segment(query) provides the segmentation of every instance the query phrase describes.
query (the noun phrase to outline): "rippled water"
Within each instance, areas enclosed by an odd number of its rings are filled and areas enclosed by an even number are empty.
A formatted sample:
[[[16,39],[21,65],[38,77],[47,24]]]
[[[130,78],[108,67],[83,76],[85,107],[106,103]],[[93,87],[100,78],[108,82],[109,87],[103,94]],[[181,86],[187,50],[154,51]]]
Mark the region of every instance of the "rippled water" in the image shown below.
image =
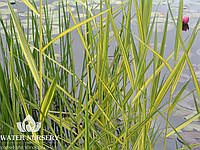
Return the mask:
[[[184,38],[191,34],[193,28],[194,28],[195,24],[200,16],[200,0],[184,0],[184,6],[183,15],[189,16],[190,20],[189,24],[190,30],[183,33],[182,37]],[[192,114],[195,110],[193,101],[193,97],[189,97],[178,104],[174,114],[171,119],[171,123],[176,127],[185,120],[188,115]],[[162,37],[162,32],[164,27],[164,23],[167,11],[168,11],[167,0],[157,0],[153,0],[153,4],[152,15],[153,17],[157,13],[158,33],[159,31],[158,37],[160,44]],[[197,120],[189,126],[183,129],[180,133],[185,139],[189,144],[193,144],[199,142],[200,138],[200,127],[199,129],[200,124]],[[200,50],[199,41],[200,37],[198,33],[190,54],[190,58],[195,72],[200,81]],[[167,41],[165,49],[167,50],[166,55],[167,57],[173,50],[175,35],[175,28],[172,22],[171,18],[169,18],[168,30],[167,37]],[[24,4],[18,0],[13,6],[15,10],[19,15],[22,19],[23,24],[26,24],[26,12],[27,10]],[[7,7],[6,0],[0,0],[0,14],[5,21],[9,19],[9,11]],[[81,64],[82,60],[80,56],[84,52],[80,50],[83,48],[79,45],[75,44],[74,47],[76,50],[74,54],[75,60],[77,64]],[[191,79],[191,75],[187,66],[186,68],[181,76],[179,83],[180,88],[187,80]],[[175,18],[177,18],[179,4],[179,0],[168,0],[170,2],[172,11],[173,11]],[[94,13],[99,11],[98,2],[100,0],[88,0],[91,9]],[[175,149],[176,137],[171,136],[173,137],[167,141],[167,150],[171,150]],[[50,9],[55,11],[59,8],[57,7],[58,1],[53,0],[49,0],[48,3]],[[55,12],[54,17],[54,24],[53,29],[55,36],[58,32],[58,16]],[[69,3],[72,10],[76,15],[74,0],[70,0]],[[191,91],[194,87],[191,81],[185,93],[185,95]],[[120,3],[122,1],[116,0],[111,0],[113,5]],[[77,65],[75,70],[81,70],[81,65]],[[161,150],[161,144],[156,147],[157,150]],[[134,19],[132,21],[133,27],[135,23],[136,23]],[[0,24],[0,32],[3,33],[2,28]],[[76,43],[79,42],[79,38],[76,38]],[[75,32],[74,35],[75,37],[79,37]],[[82,0],[77,0],[78,4]],[[180,55],[184,52],[181,50]],[[34,0],[38,3],[39,0]],[[153,46],[153,40],[152,42],[152,48]]]

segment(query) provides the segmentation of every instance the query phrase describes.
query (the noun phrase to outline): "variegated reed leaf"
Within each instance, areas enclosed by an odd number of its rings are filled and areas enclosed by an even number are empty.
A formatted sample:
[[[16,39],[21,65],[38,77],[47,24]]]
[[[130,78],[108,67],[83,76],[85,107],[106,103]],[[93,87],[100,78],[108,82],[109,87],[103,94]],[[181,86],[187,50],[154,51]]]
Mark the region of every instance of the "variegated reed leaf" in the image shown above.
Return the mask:
[[[180,44],[183,48],[186,59],[188,63],[189,68],[193,79],[194,84],[196,88],[197,94],[200,101],[200,89],[198,81],[193,68],[192,69],[192,65],[188,56],[187,52],[180,34],[176,33],[178,34],[176,35],[179,40]],[[178,73],[178,77],[177,75],[175,82],[176,81],[174,84],[174,86],[172,86],[173,90],[175,90],[176,85],[181,74],[183,70],[183,69]],[[175,25],[175,20],[173,16],[171,8],[168,2],[168,5],[173,21]],[[193,41],[194,40],[191,40],[188,45],[191,45]],[[197,24],[196,27],[198,26],[200,19],[199,19]],[[196,36],[196,34],[195,32],[192,36],[194,36],[192,37]],[[176,26],[177,30],[179,30],[178,27],[177,25],[177,28]],[[184,66],[186,63],[185,61]],[[181,13],[180,11],[179,13]],[[196,29],[197,31],[197,28]]]
[[[38,12],[34,7],[29,1],[30,0],[21,0],[22,2],[26,4],[26,6],[30,8],[33,12],[39,16],[39,13]]]
[[[20,41],[21,48],[25,57],[31,71],[35,81],[38,87],[39,87],[39,76],[38,71],[36,66],[35,61],[31,53],[30,48],[27,41],[26,42],[26,38],[22,29],[16,16],[14,11],[9,2],[8,3],[8,7],[10,11],[12,19],[16,28],[17,34],[19,38],[19,43]]]
[[[43,122],[45,117],[46,117],[48,111],[53,98],[56,87],[56,84],[57,76],[56,76],[50,86],[44,99],[41,105],[41,106],[40,121]]]
[[[199,113],[195,115],[186,121],[176,128],[176,131],[178,131],[182,129],[188,125],[193,121],[199,118],[200,117],[200,113]],[[167,137],[168,137],[174,133],[176,132],[174,130],[172,131],[168,134],[167,133]]]
[[[29,113],[25,100],[22,91],[21,93],[20,85],[15,76],[13,76],[14,78],[14,83],[18,93],[21,100],[21,103],[23,107],[26,117],[27,115],[28,117]],[[39,140],[35,137],[37,137],[37,134],[34,132],[32,132],[33,136],[34,136],[34,140],[38,143],[39,143]]]
[[[83,21],[78,24],[77,24],[63,32],[56,37],[51,41],[44,47],[43,46],[42,52],[44,52],[53,42],[62,37],[68,33],[74,30],[90,21],[98,17],[99,16],[104,14],[108,12],[109,11],[111,10],[109,9],[106,10],[90,18]]]
[[[177,24],[176,36],[175,45],[175,63],[176,63],[178,58],[180,46],[180,42],[178,36],[179,38],[179,34],[180,36],[182,32],[182,23],[183,9],[183,0],[180,0],[179,8],[179,12]]]
[[[114,19],[112,15],[112,13],[110,9],[110,6],[108,0],[106,0],[106,5],[109,10],[110,10],[109,12],[111,23],[113,30],[116,40],[119,45],[121,51],[123,55],[123,59],[126,69],[128,76],[129,79],[132,87],[134,90],[134,84],[133,77],[131,69],[127,55],[126,50],[123,44],[121,38],[120,40],[120,35],[119,35],[117,27],[114,21]]]
[[[172,84],[174,82],[172,82],[176,77],[176,75],[181,69],[186,60],[186,58],[185,54],[183,54],[180,59],[177,63],[173,70],[165,82],[162,88],[158,94],[157,99],[156,97],[155,103],[154,103],[157,108],[161,102],[163,98],[167,92],[169,88]],[[186,50],[186,53],[189,53],[191,49],[191,47],[196,37],[196,36],[200,22],[200,21],[199,19],[194,29],[191,37]],[[151,111],[155,109],[153,107]]]

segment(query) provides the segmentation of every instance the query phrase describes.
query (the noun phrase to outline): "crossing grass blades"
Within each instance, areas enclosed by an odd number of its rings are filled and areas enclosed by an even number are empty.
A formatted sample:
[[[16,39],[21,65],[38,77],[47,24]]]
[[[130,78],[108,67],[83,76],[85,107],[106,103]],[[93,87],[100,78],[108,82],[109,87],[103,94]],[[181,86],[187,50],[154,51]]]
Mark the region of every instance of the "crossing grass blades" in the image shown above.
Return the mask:
[[[4,30],[4,34],[0,34],[0,49],[1,53],[0,72],[0,135],[23,135],[25,140],[10,140],[1,142],[0,146],[15,149],[19,147],[35,146],[39,149],[124,149],[139,149],[152,150],[158,142],[163,141],[163,149],[165,149],[167,138],[172,134],[176,133],[177,137],[185,144],[185,148],[191,149],[196,145],[188,145],[180,135],[178,131],[200,116],[200,112],[177,127],[172,126],[169,119],[189,82],[184,85],[173,99],[174,92],[181,74],[187,62],[190,70],[195,88],[200,101],[200,88],[188,55],[195,40],[199,25],[198,21],[186,45],[182,36],[183,0],[180,0],[178,17],[175,21],[169,4],[164,27],[161,46],[158,47],[156,15],[151,22],[152,0],[128,0],[118,5],[111,5],[109,0],[100,0],[100,13],[91,10],[86,0],[76,5],[76,11],[79,17],[76,19],[67,1],[59,2],[57,12],[52,12],[48,6],[48,0],[45,4],[40,0],[38,7],[34,1],[22,0],[28,7],[27,18],[27,24],[22,23],[19,16],[14,11],[11,5],[7,0],[10,16],[9,25],[0,19],[1,28]],[[164,55],[167,33],[168,19],[170,15],[173,19],[176,33],[174,49],[167,59]],[[28,115],[32,116],[36,122],[41,122],[41,129],[37,132],[20,132],[17,127],[17,122],[22,122]],[[73,47],[75,31],[78,35],[84,57],[81,65],[76,62],[73,53],[78,50]],[[49,135],[55,136],[57,140],[50,141],[27,138],[29,134],[35,137]],[[52,15],[58,13],[58,23],[59,33],[55,36],[53,32],[53,20]],[[159,119],[164,120],[165,124],[164,135],[160,133]],[[137,27],[138,36],[132,32],[133,26],[131,22],[135,19],[134,23]],[[147,61],[147,53],[153,53],[152,61]],[[110,45],[113,40],[117,42],[113,50]],[[122,17],[118,26],[116,20],[120,14]],[[154,40],[154,47],[150,47],[150,40]],[[109,52],[113,52],[113,59],[110,60]],[[165,96],[170,93],[170,97],[163,102]],[[181,47],[185,52],[179,57]],[[149,69],[153,69],[152,74],[147,74]],[[167,67],[167,75],[162,75]],[[76,67],[82,66],[78,73]],[[173,65],[168,64],[174,58]],[[80,13],[85,14],[80,19]],[[155,34],[154,39],[151,37]]]

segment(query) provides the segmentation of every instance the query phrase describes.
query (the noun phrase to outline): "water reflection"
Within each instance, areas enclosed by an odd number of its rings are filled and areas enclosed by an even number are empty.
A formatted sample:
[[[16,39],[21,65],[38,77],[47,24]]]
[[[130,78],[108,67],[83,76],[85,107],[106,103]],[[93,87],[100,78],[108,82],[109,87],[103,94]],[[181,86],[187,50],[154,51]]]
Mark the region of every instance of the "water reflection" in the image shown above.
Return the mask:
[[[166,12],[168,11],[167,0],[153,0],[153,4],[152,17],[156,15],[157,16],[156,21],[159,33],[158,37],[161,37],[164,28],[164,24],[166,16]],[[200,1],[194,0],[184,0],[184,14],[190,17],[191,30],[183,34],[183,38],[187,37],[194,26],[198,17],[200,16],[199,8],[200,4]],[[175,110],[174,117],[182,117],[182,120],[176,120],[175,126],[180,122],[184,121],[184,117],[192,113],[195,107],[191,97],[187,98],[188,99],[183,100]],[[197,43],[193,45],[192,50],[190,54],[191,61],[193,64],[194,70],[199,80],[200,78],[200,69],[199,65],[200,61],[199,59],[200,53],[199,44]],[[58,22],[58,14],[56,11],[58,8],[58,1],[50,0],[48,5],[50,10],[54,11],[53,20],[53,30],[52,35],[57,35],[59,31]],[[168,37],[166,47],[169,51],[168,50],[169,55],[173,50],[172,43],[174,39],[175,35],[175,28],[173,22],[171,18],[169,18],[168,31]],[[26,28],[27,23],[26,16],[26,11],[25,7],[22,2],[18,1],[13,7],[15,8],[15,12],[18,12],[20,17],[22,17],[22,25]],[[0,13],[4,21],[9,20],[9,11],[7,7],[6,0],[0,0]],[[187,82],[191,77],[188,67],[181,76],[179,83],[181,84]],[[76,50],[74,55],[75,59],[78,64],[82,63],[80,56],[82,48],[80,45],[74,47],[75,51]],[[171,4],[172,9],[174,14],[178,15],[179,0],[168,0]],[[88,0],[89,6],[90,4],[90,9],[98,10],[99,8],[98,0]],[[69,1],[70,7],[76,18],[78,18],[76,14],[75,1],[71,0]],[[111,4],[119,4],[122,2],[118,0],[111,0]],[[192,126],[192,131],[197,129],[194,124]],[[73,32],[74,37],[79,37],[77,33]],[[133,26],[136,22],[135,17],[132,21]],[[76,70],[81,70],[80,67],[82,66],[77,66]],[[2,27],[0,25],[0,32],[3,33]],[[81,0],[75,0],[80,4],[81,4]],[[110,36],[112,36],[114,32],[110,31]],[[82,18],[85,14],[81,14],[79,17]],[[55,57],[60,57],[59,52]],[[187,135],[186,132],[183,132],[183,136]],[[59,44],[59,40],[57,40],[55,44]],[[81,43],[80,39],[76,39],[76,44],[78,40]],[[180,54],[183,54],[183,51],[180,51]],[[190,129],[185,129],[183,131],[187,131]],[[36,0],[37,3],[40,0]],[[153,45],[151,42],[151,48]],[[174,17],[177,19],[177,16]],[[156,6],[159,5],[159,7]],[[8,25],[9,28],[9,22]],[[158,42],[161,43],[161,41]],[[160,47],[160,45],[157,46]]]

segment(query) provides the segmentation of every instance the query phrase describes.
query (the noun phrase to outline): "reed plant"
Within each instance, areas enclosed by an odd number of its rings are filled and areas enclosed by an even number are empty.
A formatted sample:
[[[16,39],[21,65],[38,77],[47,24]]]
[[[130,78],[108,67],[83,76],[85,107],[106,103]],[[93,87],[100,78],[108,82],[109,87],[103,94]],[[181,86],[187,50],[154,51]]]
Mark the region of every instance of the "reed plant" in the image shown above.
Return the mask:
[[[28,9],[26,25],[22,24],[19,17],[14,11],[9,1],[7,1],[10,12],[9,26],[0,18],[1,26],[4,31],[4,35],[0,34],[0,49],[1,53],[0,74],[0,135],[25,135],[25,140],[9,140],[1,142],[0,146],[9,149],[25,148],[29,146],[35,146],[35,149],[125,149],[153,150],[159,141],[164,141],[163,150],[166,146],[166,139],[175,132],[189,150],[195,145],[188,145],[180,135],[178,131],[185,127],[200,116],[198,105],[197,106],[198,113],[177,127],[173,126],[169,120],[174,110],[189,82],[185,83],[176,96],[173,95],[184,68],[188,64],[199,100],[200,100],[200,87],[188,56],[196,37],[199,25],[199,20],[187,41],[187,46],[181,35],[182,31],[183,0],[180,0],[178,19],[175,20],[169,4],[160,47],[158,47],[156,16],[151,20],[152,0],[127,0],[118,5],[111,5],[110,0],[100,0],[100,9],[99,14],[89,8],[87,0],[77,3],[76,8],[78,19],[76,19],[67,1],[59,1],[57,10],[59,31],[55,37],[53,33],[53,13],[48,6],[48,1],[45,3],[41,0],[38,7],[34,1],[23,0]],[[171,15],[176,31],[175,43],[173,51],[168,57],[164,56],[167,33],[168,19]],[[20,132],[17,127],[17,122],[22,122],[28,115],[32,116],[36,122],[41,122],[41,129],[37,132]],[[84,58],[78,58],[83,60],[82,64],[77,64],[74,54],[77,50],[73,45],[75,41],[80,41]],[[38,140],[36,135],[53,135],[58,139],[53,141]],[[164,136],[160,133],[159,122],[162,118],[165,122]],[[184,51],[182,56],[178,58],[181,47]],[[153,58],[147,58],[147,53],[152,53]],[[118,25],[116,20],[118,16],[122,17]],[[114,48],[110,45],[114,40],[116,44]],[[113,54],[114,59],[110,60],[109,53]],[[154,47],[149,46],[152,39],[154,43]],[[27,135],[33,135],[34,139],[29,139]],[[74,32],[78,33],[78,37],[74,37]],[[82,66],[80,70],[76,70],[77,66]],[[133,26],[131,21],[136,18]],[[137,30],[138,35],[131,31]],[[84,15],[80,18],[81,11]],[[169,70],[164,74],[164,69]],[[154,39],[151,34],[155,34]],[[173,64],[168,63],[173,60]]]

